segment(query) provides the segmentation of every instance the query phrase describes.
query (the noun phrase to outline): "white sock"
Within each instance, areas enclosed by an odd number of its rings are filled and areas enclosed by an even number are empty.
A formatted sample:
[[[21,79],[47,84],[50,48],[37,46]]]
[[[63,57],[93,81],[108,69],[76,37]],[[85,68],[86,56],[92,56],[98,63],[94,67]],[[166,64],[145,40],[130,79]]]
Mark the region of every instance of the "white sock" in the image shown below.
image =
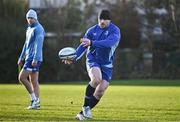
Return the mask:
[[[34,92],[30,94],[31,100],[37,100],[37,99]]]

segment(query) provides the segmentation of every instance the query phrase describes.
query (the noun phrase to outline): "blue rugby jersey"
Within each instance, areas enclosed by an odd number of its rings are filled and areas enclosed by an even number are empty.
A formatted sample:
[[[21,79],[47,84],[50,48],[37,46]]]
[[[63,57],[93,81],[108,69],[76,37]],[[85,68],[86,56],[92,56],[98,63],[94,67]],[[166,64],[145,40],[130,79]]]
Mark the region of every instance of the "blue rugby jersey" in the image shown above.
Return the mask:
[[[91,40],[91,46],[87,47],[83,47],[83,45],[79,45],[79,46],[76,50],[77,55],[76,60],[80,59],[87,49],[86,60],[87,63],[95,62],[102,66],[109,67],[107,68],[112,68],[113,66],[113,61],[115,49],[116,49],[120,41],[121,36],[120,31],[120,30],[117,26],[112,23],[110,23],[110,24],[108,27],[104,28],[100,28],[100,26],[98,24],[88,29],[84,36],[84,38],[89,38],[87,39]]]
[[[21,54],[19,58],[19,60],[27,60],[42,61],[43,59],[42,51],[44,38],[45,34],[44,29],[41,24],[37,21],[37,22],[31,25],[29,25],[26,31],[26,38]]]

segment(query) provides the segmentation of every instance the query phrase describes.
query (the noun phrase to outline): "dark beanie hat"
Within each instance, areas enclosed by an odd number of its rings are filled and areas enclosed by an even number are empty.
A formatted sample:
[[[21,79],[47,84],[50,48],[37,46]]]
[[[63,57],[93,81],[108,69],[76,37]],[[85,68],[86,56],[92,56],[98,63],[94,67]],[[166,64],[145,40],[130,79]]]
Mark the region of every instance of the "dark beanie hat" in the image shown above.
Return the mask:
[[[111,20],[110,16],[110,12],[107,10],[102,10],[99,14],[98,18],[101,19],[107,20]]]

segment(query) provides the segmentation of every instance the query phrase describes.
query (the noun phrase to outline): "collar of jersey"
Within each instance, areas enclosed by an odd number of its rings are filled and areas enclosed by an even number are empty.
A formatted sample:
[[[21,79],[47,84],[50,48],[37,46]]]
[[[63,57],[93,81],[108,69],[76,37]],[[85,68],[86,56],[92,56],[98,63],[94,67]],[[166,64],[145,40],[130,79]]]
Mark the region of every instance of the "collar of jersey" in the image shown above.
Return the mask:
[[[28,26],[30,27],[34,27],[39,23],[37,22],[34,23]]]

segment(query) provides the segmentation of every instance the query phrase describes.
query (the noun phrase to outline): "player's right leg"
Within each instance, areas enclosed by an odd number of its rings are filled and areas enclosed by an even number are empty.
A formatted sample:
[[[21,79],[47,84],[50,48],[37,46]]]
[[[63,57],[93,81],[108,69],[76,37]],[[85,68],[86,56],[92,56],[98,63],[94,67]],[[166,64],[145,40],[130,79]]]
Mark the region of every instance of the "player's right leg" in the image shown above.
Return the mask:
[[[83,108],[82,109],[83,115],[87,118],[92,118],[91,108],[90,104],[91,106],[91,101],[93,96],[94,98],[94,93],[96,90],[97,86],[101,83],[102,79],[102,76],[101,71],[98,65],[97,66],[95,65],[93,66],[88,70],[88,74],[91,80],[91,82],[89,83],[91,87],[91,88],[88,89],[88,88],[88,86],[86,91],[88,92],[89,89],[90,90],[90,89],[95,88],[94,89],[93,93],[89,92],[89,93],[92,93],[90,94],[86,93],[85,99],[85,103],[87,98],[88,98],[88,103],[84,104]]]
[[[76,119],[82,121],[82,120],[86,120],[86,119],[82,113],[78,113],[75,118]]]
[[[28,80],[28,77],[31,72],[26,70],[22,69],[19,74],[19,75],[18,79],[20,80],[27,90],[29,94],[33,93],[32,86],[31,88],[31,84]]]

